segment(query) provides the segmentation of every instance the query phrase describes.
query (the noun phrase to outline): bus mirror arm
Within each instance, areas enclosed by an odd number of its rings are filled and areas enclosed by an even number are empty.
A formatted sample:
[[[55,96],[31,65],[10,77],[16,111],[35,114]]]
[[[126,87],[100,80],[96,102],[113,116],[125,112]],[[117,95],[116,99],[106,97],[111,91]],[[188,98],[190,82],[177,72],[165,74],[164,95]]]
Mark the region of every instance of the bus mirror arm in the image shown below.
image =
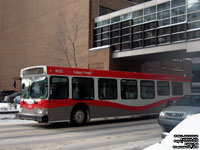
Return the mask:
[[[16,77],[14,78],[13,79],[13,87],[16,88],[16,80],[22,81],[21,80],[21,78],[20,77]]]

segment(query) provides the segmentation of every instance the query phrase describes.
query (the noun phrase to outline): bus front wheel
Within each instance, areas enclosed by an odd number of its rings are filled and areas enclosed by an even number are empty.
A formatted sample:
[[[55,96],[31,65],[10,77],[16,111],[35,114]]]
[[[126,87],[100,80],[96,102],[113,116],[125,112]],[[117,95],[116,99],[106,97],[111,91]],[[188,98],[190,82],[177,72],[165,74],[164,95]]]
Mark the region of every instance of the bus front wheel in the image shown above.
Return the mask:
[[[87,119],[87,116],[86,111],[85,111],[82,109],[79,109],[75,110],[72,114],[71,120],[72,124],[81,125],[85,123]]]

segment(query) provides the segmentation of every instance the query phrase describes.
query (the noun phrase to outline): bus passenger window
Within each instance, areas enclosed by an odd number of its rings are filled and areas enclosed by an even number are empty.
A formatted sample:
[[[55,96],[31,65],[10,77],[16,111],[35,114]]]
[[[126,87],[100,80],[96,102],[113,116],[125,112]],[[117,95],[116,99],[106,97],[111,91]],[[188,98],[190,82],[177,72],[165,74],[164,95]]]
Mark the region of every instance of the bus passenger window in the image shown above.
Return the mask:
[[[114,79],[99,79],[98,82],[99,95],[99,99],[107,99],[105,100],[113,99],[117,99],[117,81]]]
[[[90,100],[94,99],[94,80],[92,78],[88,78],[74,77],[72,80],[72,98],[76,100]]]
[[[152,81],[141,81],[140,85],[141,87],[141,98],[144,99],[153,99],[155,96],[155,91],[154,82]]]
[[[121,98],[124,99],[137,99],[138,96],[137,91],[137,81],[135,80],[128,80],[122,79],[121,82]]]
[[[175,95],[182,95],[183,93],[183,83],[181,82],[172,82],[172,94]]]
[[[50,99],[67,99],[69,95],[68,96],[69,92],[68,79],[67,77],[51,77],[50,82]]]
[[[158,95],[162,96],[166,96],[170,94],[169,82],[165,81],[158,81],[157,84]]]

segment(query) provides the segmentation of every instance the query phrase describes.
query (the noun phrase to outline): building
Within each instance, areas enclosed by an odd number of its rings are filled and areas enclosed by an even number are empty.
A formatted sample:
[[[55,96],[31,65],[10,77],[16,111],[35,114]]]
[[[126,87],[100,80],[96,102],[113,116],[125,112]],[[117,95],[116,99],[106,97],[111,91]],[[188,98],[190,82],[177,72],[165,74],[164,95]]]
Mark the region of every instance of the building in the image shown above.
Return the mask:
[[[169,74],[184,75],[190,76],[192,72],[192,62],[190,58],[199,57],[199,53],[200,23],[199,25],[200,18],[198,17],[200,14],[200,2],[197,0],[152,0],[152,1],[133,6],[119,11],[95,18],[94,37],[93,44],[94,48],[90,49],[90,55],[93,56],[103,54],[107,61],[105,67],[105,61],[100,57],[93,59],[93,57],[89,57],[89,65],[93,68],[104,68],[114,70],[126,70],[133,71]]]
[[[0,89],[12,89],[12,81],[14,77],[19,77],[21,68],[38,65],[50,65],[88,68],[88,49],[92,47],[91,36],[95,17],[107,13],[132,6],[133,4],[127,1],[121,0],[57,0],[24,0],[20,1],[16,0],[0,0]],[[66,38],[71,38],[72,42],[67,39],[67,48],[63,46]],[[67,50],[68,60],[65,51],[62,49]],[[62,32],[70,36],[68,36],[61,34]],[[76,32],[77,34],[76,40],[75,38]],[[78,27],[75,30],[74,26]],[[75,49],[72,49],[74,45]],[[76,57],[76,62],[74,58],[74,57]]]
[[[198,30],[199,24],[199,14],[200,2],[193,0],[156,0],[145,2],[150,0],[61,0],[57,1],[53,0],[21,0],[23,1],[14,0],[10,1],[6,0],[0,0],[0,89],[12,89],[12,79],[19,76],[21,68],[38,65],[49,65],[75,67],[97,69],[132,71],[184,75],[191,75],[191,63],[188,58],[199,56],[198,39],[200,34]]]

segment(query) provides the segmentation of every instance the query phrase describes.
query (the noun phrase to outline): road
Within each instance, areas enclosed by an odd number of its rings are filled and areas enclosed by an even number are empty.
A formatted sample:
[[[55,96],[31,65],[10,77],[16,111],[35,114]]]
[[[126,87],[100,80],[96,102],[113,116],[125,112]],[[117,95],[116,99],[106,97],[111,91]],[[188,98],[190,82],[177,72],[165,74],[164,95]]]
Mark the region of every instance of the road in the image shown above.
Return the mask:
[[[0,125],[0,150],[6,150],[4,149],[15,150],[74,150],[140,150],[161,140],[160,136],[161,130],[155,119],[145,118],[129,119],[115,120],[101,121],[91,122],[85,125],[86,126],[76,127],[72,126],[66,123],[58,124],[40,124],[30,121],[20,121],[2,122]]]

